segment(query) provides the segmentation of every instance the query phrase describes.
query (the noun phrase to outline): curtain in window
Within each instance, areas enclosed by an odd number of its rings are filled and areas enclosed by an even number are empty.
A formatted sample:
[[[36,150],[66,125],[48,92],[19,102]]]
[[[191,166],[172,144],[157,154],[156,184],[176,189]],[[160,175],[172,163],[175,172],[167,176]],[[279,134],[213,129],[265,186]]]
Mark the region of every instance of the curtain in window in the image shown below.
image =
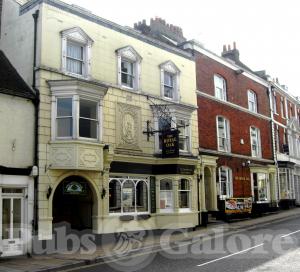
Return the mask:
[[[56,131],[57,137],[72,137],[73,133],[72,132],[73,128],[72,107],[72,98],[58,98],[57,101],[57,115],[56,119],[57,125]]]
[[[77,74],[83,74],[82,68],[83,64],[83,47],[79,45],[69,42],[67,44],[67,71]]]

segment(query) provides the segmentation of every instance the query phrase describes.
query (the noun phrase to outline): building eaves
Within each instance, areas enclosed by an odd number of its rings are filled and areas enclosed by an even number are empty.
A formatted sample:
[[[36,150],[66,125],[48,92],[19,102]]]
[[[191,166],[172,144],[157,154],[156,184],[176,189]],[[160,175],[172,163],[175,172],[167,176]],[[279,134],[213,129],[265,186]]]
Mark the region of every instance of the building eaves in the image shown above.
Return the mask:
[[[36,96],[32,89],[28,86],[21,76],[19,75],[17,71],[10,62],[2,51],[0,49],[0,93],[8,94],[9,95],[16,96],[28,99],[34,100]]]
[[[191,54],[183,50],[173,46],[168,45],[156,39],[146,36],[131,28],[122,26],[118,24],[102,18],[88,11],[77,6],[71,5],[61,1],[57,0],[32,0],[20,7],[20,15],[24,14],[36,6],[43,3],[47,4],[70,13],[92,22],[113,30],[118,31],[118,32],[132,37],[152,45],[167,51],[171,53],[176,54],[188,59],[193,60],[193,58]]]

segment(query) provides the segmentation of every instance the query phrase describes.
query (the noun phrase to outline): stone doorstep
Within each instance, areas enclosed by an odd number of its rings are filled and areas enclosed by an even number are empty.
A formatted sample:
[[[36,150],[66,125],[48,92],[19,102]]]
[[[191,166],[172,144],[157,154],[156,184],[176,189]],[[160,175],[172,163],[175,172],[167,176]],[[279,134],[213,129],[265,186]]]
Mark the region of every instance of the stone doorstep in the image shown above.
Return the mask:
[[[54,272],[62,270],[76,268],[96,263],[106,262],[104,260],[117,256],[112,254],[101,256],[105,250],[99,248],[92,256],[86,254],[87,258],[83,258],[83,255],[78,254],[62,254],[43,256],[34,256],[31,258],[17,257],[0,260],[0,271],[11,272]],[[208,227],[188,232],[185,235],[181,233],[172,236],[171,243],[189,241],[193,237],[207,237],[209,240],[209,234],[215,234],[217,233],[229,235],[231,232],[241,228],[245,229],[249,228],[250,229],[259,224],[269,224],[275,221],[279,221],[284,220],[288,217],[292,217],[300,215],[300,209],[295,208],[290,210],[262,216],[258,218],[241,220],[236,222],[229,223],[208,225]],[[138,250],[144,250],[142,249],[151,250],[150,245],[156,249],[160,248],[160,235],[154,237],[154,239],[150,241],[146,241],[145,246]],[[130,251],[134,254],[136,250]]]

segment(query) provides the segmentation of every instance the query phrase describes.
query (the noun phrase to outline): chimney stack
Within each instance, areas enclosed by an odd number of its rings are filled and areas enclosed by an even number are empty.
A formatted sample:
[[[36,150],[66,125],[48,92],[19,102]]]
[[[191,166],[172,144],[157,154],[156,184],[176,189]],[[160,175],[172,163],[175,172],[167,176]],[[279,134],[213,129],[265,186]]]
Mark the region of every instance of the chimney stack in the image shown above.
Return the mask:
[[[226,46],[227,45],[223,45],[223,52],[221,53],[222,57],[229,59],[235,62],[238,62],[239,60],[239,51],[236,46],[236,42],[233,42],[233,49],[231,49],[231,45],[229,43],[228,48],[228,50]]]

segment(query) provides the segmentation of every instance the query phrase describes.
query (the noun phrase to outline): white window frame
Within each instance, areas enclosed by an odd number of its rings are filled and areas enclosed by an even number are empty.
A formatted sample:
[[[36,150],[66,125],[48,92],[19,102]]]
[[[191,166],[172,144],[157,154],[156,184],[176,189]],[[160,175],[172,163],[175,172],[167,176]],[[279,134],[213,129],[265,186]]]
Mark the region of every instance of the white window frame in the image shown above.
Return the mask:
[[[163,97],[165,99],[173,101],[180,101],[180,71],[176,65],[171,61],[170,60],[160,64],[159,68],[160,68],[161,88],[161,97]],[[173,83],[172,81],[173,92],[173,96],[171,97],[165,96],[165,85],[166,87],[165,80],[165,73],[167,73],[171,75],[172,77]]]
[[[261,142],[260,130],[256,127],[252,126],[250,126],[250,142],[251,152],[251,156],[254,157],[260,158],[262,157]],[[257,154],[254,154],[253,149],[253,140],[256,140],[257,144],[256,143],[257,147]],[[252,133],[252,129],[255,129],[256,134],[256,138],[253,138]]]
[[[270,198],[270,184],[268,174],[264,172],[253,172],[251,175],[251,185],[252,189],[253,201],[255,201],[255,197],[254,190],[255,189],[254,184],[254,174],[256,174],[257,176],[257,182],[258,196],[258,200],[256,200],[256,203],[269,203],[271,199]],[[260,196],[259,195],[259,188],[260,190],[259,184],[259,180],[258,175],[264,175],[265,175],[266,189],[266,200],[261,200]]]
[[[78,27],[74,27],[74,28],[63,30],[61,33],[62,44],[61,49],[62,47],[62,53],[61,68],[62,72],[68,75],[75,77],[88,79],[90,77],[91,73],[91,50],[93,42],[93,41],[82,29]],[[82,74],[79,74],[71,72],[67,70],[67,46],[68,42],[70,42],[83,48],[82,70]]]
[[[123,177],[117,176],[115,177],[110,177],[109,179],[109,183],[114,180],[116,180],[120,182],[121,198],[121,212],[115,213],[109,211],[109,215],[111,216],[118,215],[146,214],[150,214],[150,179],[147,177],[128,177],[130,176]],[[131,212],[124,212],[123,199],[123,186],[127,181],[132,182],[134,185],[134,195],[135,203],[134,207],[135,211]],[[148,209],[147,211],[139,212],[137,210],[137,203],[136,192],[137,184],[140,182],[145,182],[147,186],[147,205]],[[108,207],[108,211],[109,209],[111,207]]]
[[[230,123],[228,119],[223,116],[218,115],[217,117],[216,115],[216,121],[217,139],[217,147],[218,151],[225,152],[231,152],[231,145],[230,128]],[[223,118],[223,122],[224,126],[225,137],[221,137],[219,130],[219,118]],[[225,146],[224,150],[220,148],[220,141],[223,140],[224,140]],[[226,144],[227,142],[227,146]]]
[[[221,100],[226,101],[227,101],[227,91],[226,80],[221,76],[217,74],[214,74],[214,85],[215,97]],[[216,80],[221,80],[223,84],[222,88],[218,87],[216,83],[218,81]],[[220,92],[220,95],[217,93]]]
[[[78,80],[67,80],[65,81],[50,81],[48,82],[50,86],[52,98],[51,101],[52,104],[51,109],[51,137],[52,141],[69,140],[78,140],[96,142],[102,142],[103,122],[103,118],[102,114],[103,110],[103,98],[107,91],[107,87],[93,86],[87,87],[85,82],[82,82]],[[88,138],[79,136],[80,105],[80,100],[86,100],[96,102],[97,112],[97,138]],[[71,137],[57,137],[57,128],[56,124],[57,116],[57,98],[72,98],[72,104],[73,132]],[[97,88],[93,91],[92,87]]]
[[[169,192],[171,195],[172,207],[170,208],[161,208],[161,205],[160,208],[160,213],[170,213],[174,212],[174,187],[173,180],[168,178],[164,178],[159,181],[159,201],[161,201],[162,200],[161,193],[164,193]],[[171,183],[172,185],[171,189],[169,190],[161,190],[161,182],[165,182],[163,181],[167,181]]]
[[[117,85],[121,87],[129,90],[138,91],[140,90],[140,76],[141,64],[142,58],[135,49],[131,46],[125,46],[127,47],[123,47],[116,50],[117,58]],[[133,86],[131,87],[122,83],[122,62],[125,61],[133,64]]]
[[[280,101],[281,115],[281,116],[284,120],[286,116],[285,115],[285,105],[283,97],[281,97]]]
[[[178,181],[178,204],[179,212],[190,212],[192,209],[191,204],[192,206],[192,183],[190,179],[184,178],[180,178]],[[180,192],[188,192],[188,203],[189,207],[187,208],[180,208],[179,205]],[[181,179],[187,180],[189,184],[189,189],[187,190],[180,190],[179,187],[179,183]]]
[[[232,169],[226,166],[222,166],[218,168],[219,172],[219,195],[220,199],[226,200],[224,199],[228,198],[233,197],[233,186],[232,173]],[[226,184],[226,188],[227,190],[226,195],[221,194],[222,190],[222,184],[224,183]],[[221,171],[224,170],[226,173],[226,181],[222,181]]]
[[[248,109],[252,112],[258,113],[257,112],[257,97],[256,93],[252,90],[248,90]]]

